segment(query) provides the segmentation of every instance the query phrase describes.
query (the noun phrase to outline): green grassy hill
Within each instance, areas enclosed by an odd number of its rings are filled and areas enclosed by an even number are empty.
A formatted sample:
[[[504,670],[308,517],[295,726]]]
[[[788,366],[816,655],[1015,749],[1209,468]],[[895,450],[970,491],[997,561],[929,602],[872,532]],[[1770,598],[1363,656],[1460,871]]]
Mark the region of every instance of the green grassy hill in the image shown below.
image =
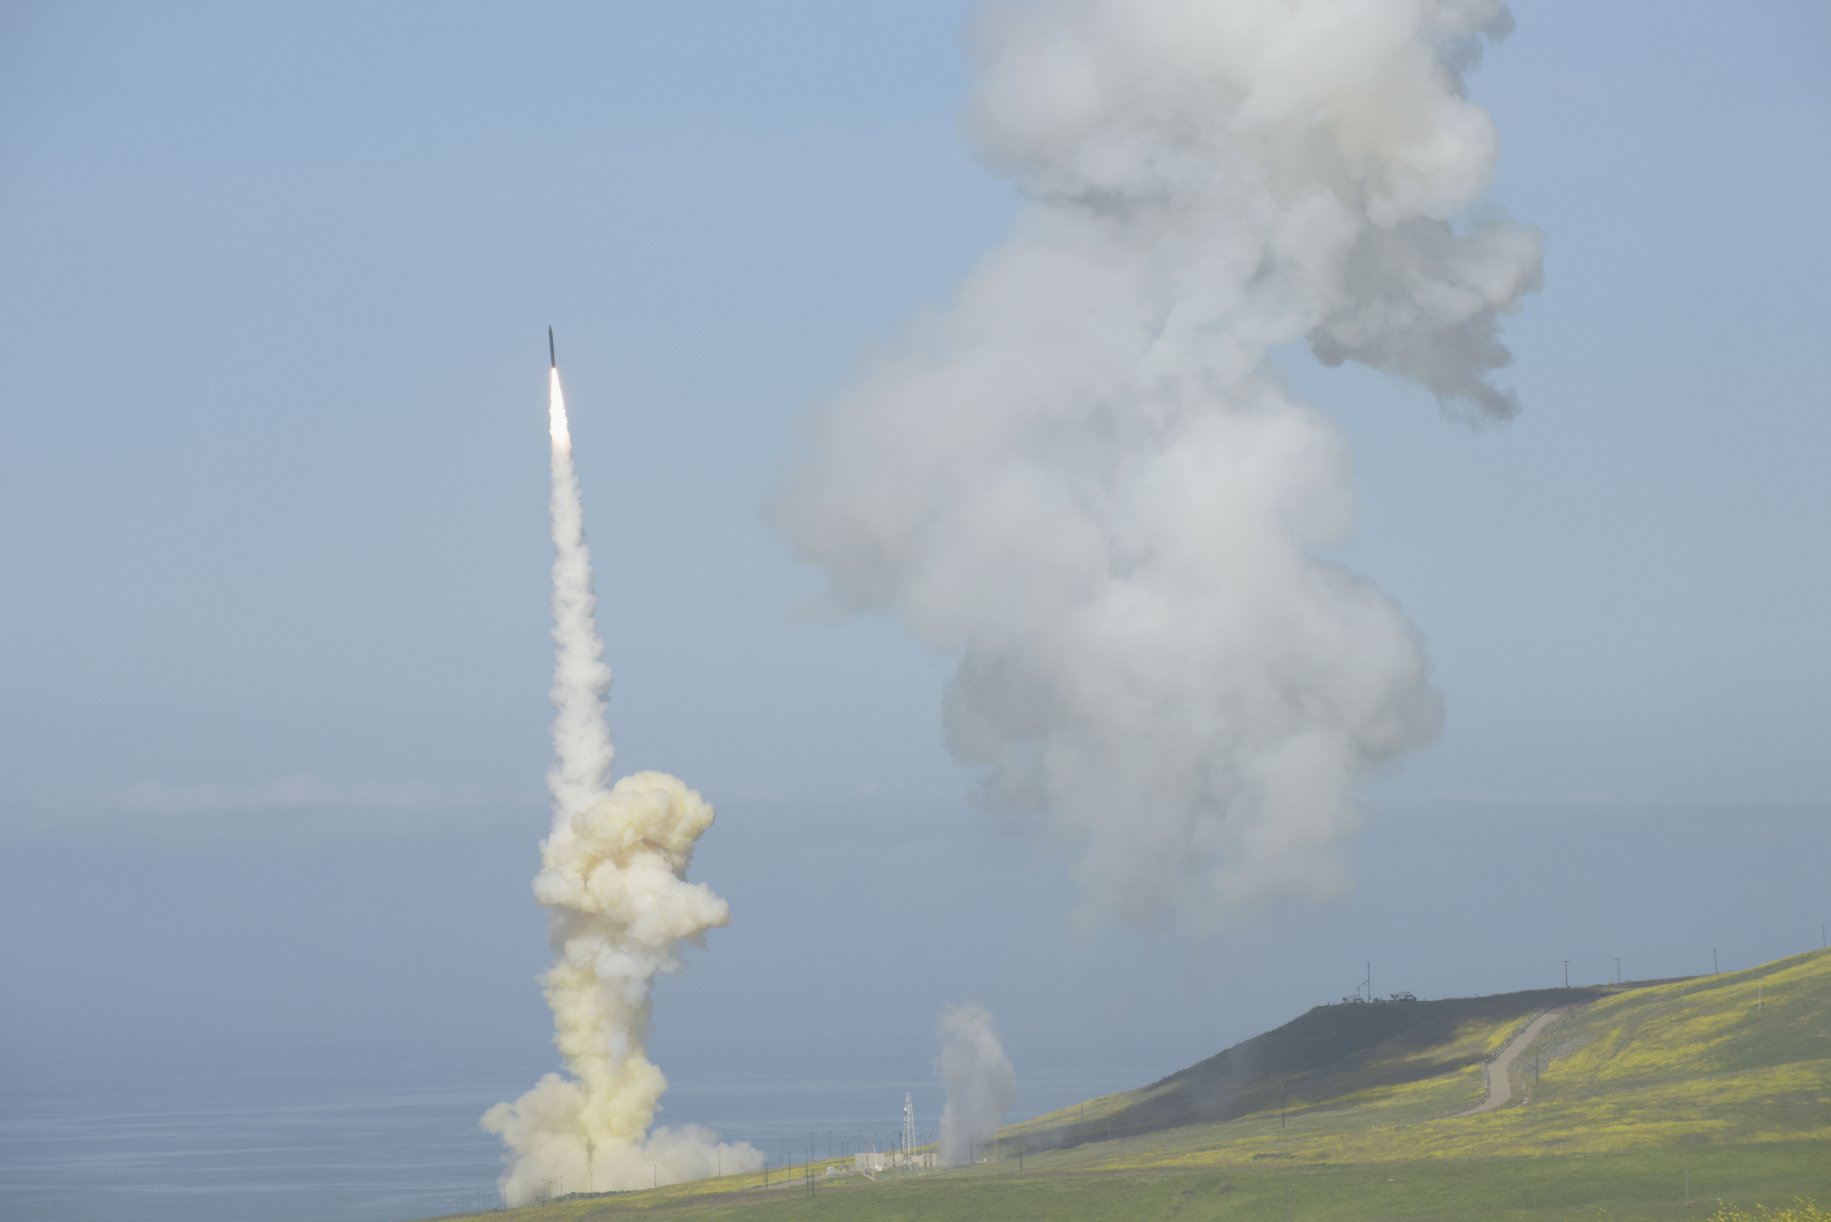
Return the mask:
[[[1140,1090],[1112,1095],[1008,1128],[978,1166],[952,1171],[818,1180],[811,1197],[799,1179],[764,1190],[757,1176],[734,1177],[648,1192],[565,1200],[512,1216],[546,1220],[626,1217],[899,1219],[1627,1219],[1710,1218],[1720,1207],[1780,1206],[1801,1195],[1831,1204],[1831,953],[1817,952],[1739,972],[1658,984],[1509,994],[1485,998],[1327,1006]],[[1484,1095],[1483,1066],[1542,1010],[1579,1003],[1542,1031],[1520,1062],[1513,1105],[1478,1115],[1462,1115]]]
[[[1031,1149],[1061,1147],[1274,1111],[1288,1117],[1334,1106],[1345,1098],[1425,1080],[1460,1077],[1479,1081],[1481,1064],[1498,1050],[1512,1030],[1545,1009],[1603,997],[1604,989],[1537,990],[1475,998],[1422,1001],[1413,999],[1319,1006],[1280,1028],[1248,1040],[1147,1087],[1046,1116],[1010,1130],[1029,1139]]]

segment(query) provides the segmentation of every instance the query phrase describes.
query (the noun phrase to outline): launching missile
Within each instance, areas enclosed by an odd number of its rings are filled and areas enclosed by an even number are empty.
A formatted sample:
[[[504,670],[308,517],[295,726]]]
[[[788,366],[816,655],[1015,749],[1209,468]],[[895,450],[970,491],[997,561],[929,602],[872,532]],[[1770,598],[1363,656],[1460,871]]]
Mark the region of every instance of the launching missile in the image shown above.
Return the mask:
[[[554,339],[552,327],[548,327],[549,335],[550,368],[557,368],[557,362],[554,347]]]

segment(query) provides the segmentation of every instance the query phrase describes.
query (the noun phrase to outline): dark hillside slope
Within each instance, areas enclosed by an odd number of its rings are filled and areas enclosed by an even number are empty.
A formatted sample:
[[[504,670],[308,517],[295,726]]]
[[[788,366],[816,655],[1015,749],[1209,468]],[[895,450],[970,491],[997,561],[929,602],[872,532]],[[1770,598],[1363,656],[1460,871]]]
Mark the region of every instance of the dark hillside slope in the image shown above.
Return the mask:
[[[1025,1142],[1035,1148],[1062,1148],[1111,1137],[1132,1136],[1195,1123],[1224,1121],[1285,1106],[1294,1114],[1358,1092],[1452,1073],[1486,1059],[1487,1050],[1463,1037],[1472,1026],[1488,1029],[1560,1005],[1594,1000],[1615,990],[1600,988],[1534,990],[1474,998],[1381,1001],[1318,1006],[1281,1027],[1252,1038],[1148,1086],[1115,1099],[1116,1106],[1084,1121],[1064,1112],[1056,1122],[1028,1129]]]

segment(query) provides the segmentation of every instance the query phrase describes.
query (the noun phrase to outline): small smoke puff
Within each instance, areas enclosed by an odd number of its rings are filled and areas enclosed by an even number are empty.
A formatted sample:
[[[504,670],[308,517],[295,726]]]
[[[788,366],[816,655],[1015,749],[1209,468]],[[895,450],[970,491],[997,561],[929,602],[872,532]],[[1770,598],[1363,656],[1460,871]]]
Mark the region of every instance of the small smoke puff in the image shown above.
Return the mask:
[[[970,1005],[946,1008],[938,1024],[941,1072],[945,1090],[945,1103],[940,1124],[940,1157],[944,1166],[967,1166],[995,1133],[1001,1120],[1010,1110],[1016,1099],[1016,1075],[1000,1044],[990,1014],[980,1006]]]
[[[1470,226],[1459,220],[1493,177],[1493,125],[1461,87],[1477,39],[1504,33],[1510,18],[1495,0],[1377,0],[1349,5],[1292,5],[1280,0],[1015,0],[985,6],[974,30],[976,77],[965,123],[982,157],[1027,197],[1014,235],[980,261],[945,311],[916,325],[813,418],[809,451],[778,498],[777,521],[847,605],[892,611],[914,637],[955,657],[944,713],[950,750],[979,769],[994,805],[1029,812],[1071,856],[1090,914],[1214,929],[1270,896],[1328,894],[1343,884],[1361,777],[1436,735],[1442,715],[1417,633],[1380,589],[1319,556],[1353,530],[1352,464],[1337,426],[1288,396],[1271,355],[1306,342],[1325,364],[1355,360],[1417,382],[1455,416],[1505,421],[1518,403],[1492,376],[1509,361],[1499,322],[1540,280],[1537,232],[1496,216]]]

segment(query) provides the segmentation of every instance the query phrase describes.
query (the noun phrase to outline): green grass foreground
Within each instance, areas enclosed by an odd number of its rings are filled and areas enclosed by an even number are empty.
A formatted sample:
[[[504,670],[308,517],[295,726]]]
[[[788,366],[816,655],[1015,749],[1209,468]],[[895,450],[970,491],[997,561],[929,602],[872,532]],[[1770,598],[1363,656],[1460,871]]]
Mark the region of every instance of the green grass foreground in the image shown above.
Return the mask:
[[[1486,998],[1326,1006],[1159,1082],[1009,1127],[978,1166],[953,1171],[827,1176],[816,1162],[811,1196],[798,1168],[775,1171],[769,1189],[753,1174],[635,1193],[577,1197],[489,1217],[536,1220],[626,1218],[937,1220],[942,1219],[1523,1219],[1831,1218],[1808,1200],[1831,1203],[1831,953],[1815,952],[1740,972],[1659,984],[1512,994]],[[1518,1063],[1514,1104],[1482,1115],[1459,1115],[1484,1097],[1482,1068],[1538,1011],[1575,1001],[1582,1004],[1544,1030]]]

